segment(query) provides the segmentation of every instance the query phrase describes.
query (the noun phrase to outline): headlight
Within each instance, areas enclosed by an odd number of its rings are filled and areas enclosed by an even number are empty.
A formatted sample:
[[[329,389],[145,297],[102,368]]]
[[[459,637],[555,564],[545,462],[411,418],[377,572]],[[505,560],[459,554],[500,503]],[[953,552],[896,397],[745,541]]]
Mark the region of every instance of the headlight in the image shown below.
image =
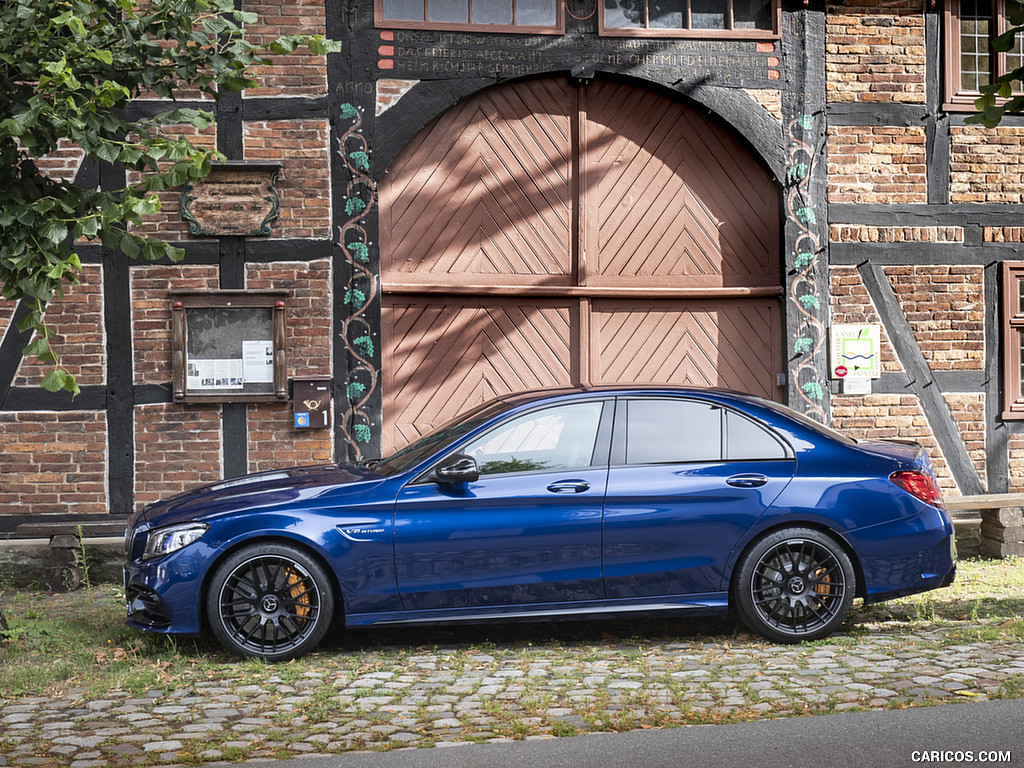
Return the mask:
[[[153,531],[149,535],[142,560],[150,559],[178,551],[197,540],[208,530],[209,526],[202,523],[189,523],[180,525],[171,526]]]

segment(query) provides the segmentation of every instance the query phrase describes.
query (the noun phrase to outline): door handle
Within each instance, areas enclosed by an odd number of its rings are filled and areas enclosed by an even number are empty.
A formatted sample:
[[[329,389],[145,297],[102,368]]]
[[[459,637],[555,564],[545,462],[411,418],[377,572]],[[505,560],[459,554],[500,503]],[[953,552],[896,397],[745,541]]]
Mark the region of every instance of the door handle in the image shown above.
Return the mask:
[[[727,484],[733,487],[740,488],[756,488],[764,485],[769,481],[766,476],[758,474],[744,474],[732,476],[726,480]]]
[[[557,481],[547,486],[547,490],[551,492],[560,494],[579,493],[589,490],[591,486],[589,482],[582,480],[565,480],[563,481]]]

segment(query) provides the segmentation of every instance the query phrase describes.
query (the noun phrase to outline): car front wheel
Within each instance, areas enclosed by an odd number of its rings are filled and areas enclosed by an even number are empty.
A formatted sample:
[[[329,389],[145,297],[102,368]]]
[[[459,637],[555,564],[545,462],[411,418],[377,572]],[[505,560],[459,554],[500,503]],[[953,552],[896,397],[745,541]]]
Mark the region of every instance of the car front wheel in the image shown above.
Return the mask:
[[[216,569],[207,596],[207,612],[213,632],[224,647],[237,655],[280,661],[298,657],[310,651],[321,641],[331,622],[334,603],[333,588],[325,571],[315,559],[299,548],[283,543],[252,544],[233,554]]]
[[[844,621],[850,609],[856,590],[856,579],[853,565],[843,548],[829,535],[810,528],[789,528],[770,533],[758,540],[738,564],[733,596],[740,618],[749,629],[775,642],[791,643],[821,639],[833,633]]]

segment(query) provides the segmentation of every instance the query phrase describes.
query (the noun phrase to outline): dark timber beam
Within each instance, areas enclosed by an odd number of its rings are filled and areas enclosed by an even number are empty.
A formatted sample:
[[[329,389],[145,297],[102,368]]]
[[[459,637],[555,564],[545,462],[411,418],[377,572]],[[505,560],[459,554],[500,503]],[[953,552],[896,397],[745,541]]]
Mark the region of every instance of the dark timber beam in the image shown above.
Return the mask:
[[[122,251],[103,248],[103,313],[106,336],[106,390],[108,457],[108,503],[110,515],[130,515],[133,511],[134,503],[135,442],[134,437],[134,390],[132,354],[124,352],[134,349],[131,326],[132,308],[129,258]],[[123,167],[100,163],[99,180],[102,189],[122,189],[126,183]]]
[[[32,330],[18,331],[17,326],[29,313],[27,301],[23,299],[17,303],[13,316],[0,344],[0,409],[4,409],[11,388],[22,358],[22,352],[31,339]]]
[[[246,403],[224,403],[222,407],[222,437],[223,473],[225,477],[234,477],[248,473],[248,432],[247,427],[248,409]],[[229,160],[244,160],[243,121],[243,98],[239,92],[222,92],[216,106],[217,149]],[[223,289],[245,289],[246,241],[244,237],[219,237],[219,286]],[[239,8],[239,0],[234,3]]]

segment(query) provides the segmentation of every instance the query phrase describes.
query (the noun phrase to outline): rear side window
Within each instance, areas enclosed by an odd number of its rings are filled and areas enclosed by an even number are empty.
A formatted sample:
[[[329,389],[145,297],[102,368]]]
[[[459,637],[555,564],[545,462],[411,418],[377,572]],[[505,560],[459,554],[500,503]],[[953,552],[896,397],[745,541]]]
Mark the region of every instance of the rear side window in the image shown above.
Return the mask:
[[[790,455],[784,443],[771,432],[747,417],[732,411],[726,411],[726,439],[725,443],[727,460],[765,460],[786,459]]]
[[[722,454],[722,410],[715,406],[693,400],[640,399],[627,402],[626,464],[642,464],[720,461]]]
[[[626,464],[647,464],[788,459],[790,455],[787,446],[769,430],[746,416],[709,403],[693,400],[675,400],[666,398],[633,399],[626,403]]]

